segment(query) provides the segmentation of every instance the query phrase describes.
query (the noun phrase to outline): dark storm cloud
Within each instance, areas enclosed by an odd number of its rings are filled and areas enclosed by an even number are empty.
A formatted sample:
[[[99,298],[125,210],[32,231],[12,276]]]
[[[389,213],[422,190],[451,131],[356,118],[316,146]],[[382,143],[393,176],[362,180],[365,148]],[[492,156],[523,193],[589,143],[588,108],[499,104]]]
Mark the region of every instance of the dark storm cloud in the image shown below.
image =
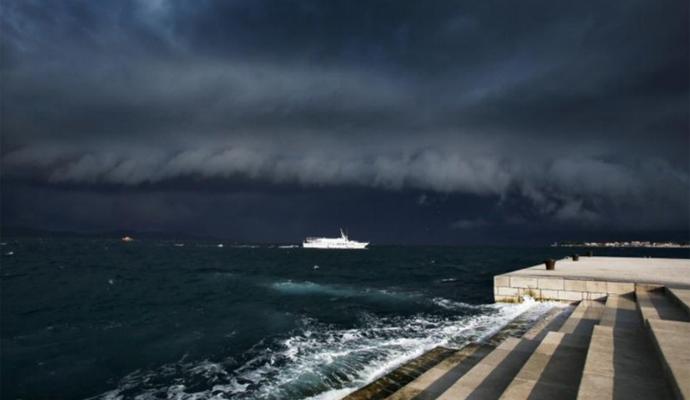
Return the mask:
[[[479,195],[519,214],[539,215],[557,221],[625,226],[688,228],[690,194],[688,126],[688,7],[687,1],[553,2],[418,2],[222,1],[179,2],[162,0],[109,2],[66,1],[62,2],[6,1],[2,9],[1,59],[3,96],[2,165],[5,179],[51,185],[73,184],[85,191],[98,185],[158,185],[178,179],[250,180],[270,184],[338,187],[347,186]],[[463,227],[486,218],[474,216],[447,222],[452,227]]]

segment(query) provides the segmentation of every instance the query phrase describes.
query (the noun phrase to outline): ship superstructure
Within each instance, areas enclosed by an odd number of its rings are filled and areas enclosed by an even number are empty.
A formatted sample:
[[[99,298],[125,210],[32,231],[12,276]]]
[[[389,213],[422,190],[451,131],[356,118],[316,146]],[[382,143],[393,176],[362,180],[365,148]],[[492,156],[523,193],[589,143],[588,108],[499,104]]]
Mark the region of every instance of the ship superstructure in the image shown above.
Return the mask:
[[[361,242],[350,240],[343,230],[340,229],[341,236],[337,238],[311,237],[306,238],[302,245],[305,248],[328,249],[363,249],[367,247],[369,243],[367,242]]]

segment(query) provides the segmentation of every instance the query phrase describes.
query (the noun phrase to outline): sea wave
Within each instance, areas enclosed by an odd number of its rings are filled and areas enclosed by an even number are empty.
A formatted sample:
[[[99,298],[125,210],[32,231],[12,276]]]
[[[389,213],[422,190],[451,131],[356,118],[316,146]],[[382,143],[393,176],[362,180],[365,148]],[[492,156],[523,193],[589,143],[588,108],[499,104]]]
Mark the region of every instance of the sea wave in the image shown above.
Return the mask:
[[[435,297],[430,300],[433,304],[441,308],[448,310],[485,310],[497,308],[495,304],[479,304],[479,305],[460,302],[455,301],[439,297]]]
[[[116,389],[96,398],[111,400],[137,399],[141,400],[163,398],[183,400],[220,399],[300,399],[327,400],[339,398],[388,372],[403,363],[437,346],[461,347],[470,342],[489,338],[516,317],[528,311],[535,316],[542,314],[553,306],[527,299],[519,304],[484,305],[475,313],[451,318],[429,315],[418,315],[411,317],[379,317],[363,313],[359,328],[342,329],[306,318],[301,322],[301,327],[288,336],[268,343],[262,342],[249,351],[240,367],[231,360],[212,362],[208,360],[193,362],[180,362],[149,371],[136,371],[124,378]]]
[[[357,288],[343,285],[327,284],[322,284],[309,281],[298,281],[286,280],[269,284],[270,288],[279,291],[283,294],[292,295],[321,295],[333,297],[365,297],[381,301],[407,301],[416,302],[422,304],[429,304],[450,311],[487,310],[495,308],[495,305],[489,304],[478,305],[455,301],[439,297],[429,298],[418,292],[388,289],[366,288]]]
[[[310,281],[297,281],[287,280],[285,281],[274,282],[269,284],[270,288],[288,295],[321,295],[335,297],[365,297],[389,300],[396,299],[394,300],[417,299],[420,295],[417,293],[397,291],[388,289],[366,288],[360,288],[343,285],[331,284],[323,284]]]

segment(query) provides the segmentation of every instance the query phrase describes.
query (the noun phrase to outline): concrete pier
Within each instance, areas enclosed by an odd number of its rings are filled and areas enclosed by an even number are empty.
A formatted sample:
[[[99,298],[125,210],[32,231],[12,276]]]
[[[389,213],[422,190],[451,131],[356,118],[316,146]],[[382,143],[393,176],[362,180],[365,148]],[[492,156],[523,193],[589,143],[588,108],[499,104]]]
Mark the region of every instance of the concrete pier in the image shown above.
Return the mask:
[[[422,400],[426,399],[521,400],[562,399],[582,400],[599,399],[690,399],[690,259],[662,259],[583,257],[579,261],[561,260],[556,263],[556,269],[548,271],[540,265],[496,276],[494,294],[497,301],[519,301],[521,296],[529,295],[537,299],[554,300],[571,303],[576,306],[556,307],[520,337],[500,337],[490,343],[472,343],[462,350],[437,349],[420,358],[424,366],[406,379],[391,379],[404,366],[351,395],[346,399]]]
[[[643,285],[655,287],[665,286],[690,288],[690,259],[677,259],[606,257],[580,257],[578,262],[571,259],[557,260],[555,270],[546,270],[543,264],[521,269],[494,277],[494,298],[496,302],[519,302],[523,296],[527,295],[539,300],[554,300],[570,302],[585,300],[603,300],[609,295],[618,295],[633,292],[639,286]]]

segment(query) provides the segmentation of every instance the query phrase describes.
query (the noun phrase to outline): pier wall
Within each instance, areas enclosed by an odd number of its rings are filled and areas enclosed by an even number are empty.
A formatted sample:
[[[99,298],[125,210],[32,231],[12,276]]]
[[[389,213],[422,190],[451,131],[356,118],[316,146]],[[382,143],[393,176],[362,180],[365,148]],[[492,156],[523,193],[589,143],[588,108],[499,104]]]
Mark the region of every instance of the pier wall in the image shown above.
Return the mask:
[[[572,302],[583,300],[596,300],[605,298],[608,294],[622,294],[631,292],[635,290],[635,283],[631,282],[587,280],[561,277],[513,276],[507,275],[494,276],[494,298],[496,302],[517,302],[525,296],[529,296],[537,300],[551,300]]]
[[[580,257],[578,262],[570,258],[556,260],[555,270],[546,270],[543,264],[517,270],[500,275],[494,276],[494,298],[496,302],[518,302],[526,295],[538,300],[553,300],[570,302],[602,299],[611,294],[619,295],[635,291],[636,287],[657,287],[662,286],[690,288],[690,260],[684,259],[604,257]]]

